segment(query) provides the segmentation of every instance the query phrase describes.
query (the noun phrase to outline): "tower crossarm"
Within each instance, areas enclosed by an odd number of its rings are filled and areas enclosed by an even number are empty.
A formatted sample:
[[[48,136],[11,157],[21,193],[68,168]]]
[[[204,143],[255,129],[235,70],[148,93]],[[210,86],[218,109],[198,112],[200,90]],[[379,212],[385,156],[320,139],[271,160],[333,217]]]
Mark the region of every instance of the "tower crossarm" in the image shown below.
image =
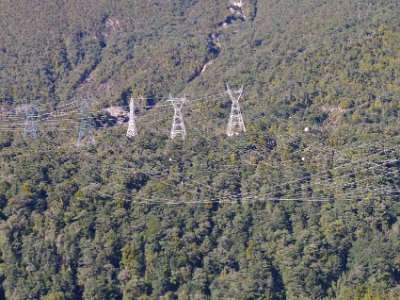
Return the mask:
[[[173,139],[178,136],[179,136],[183,139],[185,139],[186,135],[186,130],[185,125],[183,119],[182,111],[183,105],[187,102],[187,98],[175,98],[169,97],[171,98],[167,101],[172,103],[174,110],[173,122],[170,135],[172,140]]]
[[[240,134],[242,132],[246,132],[246,131],[241,111],[239,103],[239,101],[242,95],[243,91],[243,85],[239,90],[235,91],[232,91],[230,87],[227,84],[227,92],[232,102],[231,111],[228,123],[227,131],[226,132],[227,136],[231,136]]]

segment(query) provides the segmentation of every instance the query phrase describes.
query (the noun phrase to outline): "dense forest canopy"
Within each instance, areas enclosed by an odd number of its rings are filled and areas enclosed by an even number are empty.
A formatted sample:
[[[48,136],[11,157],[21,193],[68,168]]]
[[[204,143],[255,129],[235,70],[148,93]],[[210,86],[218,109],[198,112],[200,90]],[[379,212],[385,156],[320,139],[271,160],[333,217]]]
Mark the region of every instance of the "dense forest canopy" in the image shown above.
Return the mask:
[[[400,105],[400,4],[397,0],[359,1],[299,0],[158,0],[19,1],[1,0],[0,8],[0,299],[217,299],[400,299],[399,109]],[[228,83],[233,90],[245,87],[240,103],[247,132],[229,138],[225,133],[232,103],[225,90]],[[189,99],[182,108],[187,134],[186,139],[169,139],[173,110],[167,99],[171,95]],[[79,99],[91,99],[85,115],[92,120],[96,144],[84,147],[75,147],[83,116]],[[126,138],[128,105],[131,96],[134,100],[138,137]],[[36,137],[23,132],[29,125],[26,114],[32,107]]]

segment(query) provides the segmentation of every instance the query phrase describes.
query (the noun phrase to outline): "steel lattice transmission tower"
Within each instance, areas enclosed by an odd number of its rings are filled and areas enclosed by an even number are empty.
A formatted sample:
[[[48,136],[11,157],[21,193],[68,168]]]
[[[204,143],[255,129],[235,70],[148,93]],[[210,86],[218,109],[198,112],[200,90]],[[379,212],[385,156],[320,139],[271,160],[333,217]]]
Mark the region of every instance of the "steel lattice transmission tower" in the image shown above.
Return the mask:
[[[36,105],[32,105],[30,106],[25,108],[25,116],[24,133],[24,137],[30,136],[34,138],[36,137],[36,128],[35,119],[37,112],[37,107]]]
[[[134,101],[131,97],[129,109],[130,107],[129,120],[128,129],[126,135],[131,138],[135,137],[137,136],[137,132],[135,120],[134,109],[135,111]]]
[[[243,91],[243,86],[238,90],[234,91],[233,92],[227,84],[227,92],[232,102],[232,104],[230,116],[226,133],[229,137],[231,136],[240,134],[240,132],[246,132],[246,131],[239,103],[239,101],[242,95]]]
[[[187,102],[187,98],[173,98],[170,96],[169,102],[171,102],[174,108],[174,112],[173,123],[170,136],[172,140],[173,139],[178,136],[179,136],[183,139],[185,139],[186,135],[186,131],[185,126],[183,119],[182,110],[183,105]]]
[[[90,116],[90,106],[89,99],[80,99],[79,101],[81,113],[80,122],[79,134],[78,135],[77,144],[76,144],[78,147],[86,145],[94,145],[95,143],[95,138],[93,134],[94,128],[94,124],[93,117]]]

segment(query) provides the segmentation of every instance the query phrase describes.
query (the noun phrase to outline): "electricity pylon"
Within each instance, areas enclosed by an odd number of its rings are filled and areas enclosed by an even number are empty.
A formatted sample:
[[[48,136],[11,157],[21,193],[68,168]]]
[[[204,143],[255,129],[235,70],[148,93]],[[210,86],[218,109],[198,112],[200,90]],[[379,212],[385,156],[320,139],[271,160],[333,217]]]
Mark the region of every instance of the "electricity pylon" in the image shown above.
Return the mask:
[[[187,98],[172,98],[170,95],[170,99],[166,101],[171,102],[174,108],[174,112],[173,123],[170,136],[172,140],[173,139],[178,136],[179,136],[183,139],[185,139],[186,135],[186,131],[185,126],[183,119],[182,110],[183,104],[187,102]]]
[[[25,120],[24,133],[24,137],[30,136],[34,138],[36,137],[36,128],[35,119],[37,111],[37,107],[36,105],[32,105],[28,107],[26,107],[25,112]]]
[[[94,145],[95,143],[95,138],[93,134],[94,126],[93,116],[92,118],[90,115],[90,106],[89,99],[80,99],[79,102],[81,112],[79,133],[76,146],[78,147],[86,145]]]
[[[239,101],[242,95],[243,91],[243,86],[238,90],[234,91],[233,92],[227,84],[227,92],[232,102],[232,104],[230,116],[226,133],[229,137],[240,134],[240,132],[246,132],[246,131],[239,103]]]
[[[126,135],[131,138],[137,136],[137,132],[134,113],[135,108],[134,105],[134,101],[131,97],[130,104],[130,106],[129,121],[127,133]]]

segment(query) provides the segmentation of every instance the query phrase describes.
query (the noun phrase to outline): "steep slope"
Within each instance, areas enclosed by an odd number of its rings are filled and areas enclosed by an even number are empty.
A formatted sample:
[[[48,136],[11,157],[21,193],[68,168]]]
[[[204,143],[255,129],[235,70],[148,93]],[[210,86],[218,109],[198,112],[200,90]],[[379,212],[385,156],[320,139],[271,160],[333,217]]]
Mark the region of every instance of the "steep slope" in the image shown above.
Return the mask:
[[[399,121],[400,5],[397,1],[257,1],[253,0],[231,1],[91,1],[79,1],[1,1],[0,6],[0,237],[0,298],[17,299],[372,299],[398,299],[400,295]],[[75,148],[80,115],[76,99],[90,96],[93,101],[91,116],[95,122],[96,146]],[[225,135],[231,102],[224,92],[226,83],[233,88],[244,86],[244,94],[240,101],[247,132],[230,138]],[[169,139],[173,108],[165,101],[170,93],[190,99],[183,109],[187,133],[185,141]],[[122,114],[131,96],[135,98],[139,138],[126,139],[126,128],[105,110]],[[25,104],[38,104],[37,138],[23,137]]]

